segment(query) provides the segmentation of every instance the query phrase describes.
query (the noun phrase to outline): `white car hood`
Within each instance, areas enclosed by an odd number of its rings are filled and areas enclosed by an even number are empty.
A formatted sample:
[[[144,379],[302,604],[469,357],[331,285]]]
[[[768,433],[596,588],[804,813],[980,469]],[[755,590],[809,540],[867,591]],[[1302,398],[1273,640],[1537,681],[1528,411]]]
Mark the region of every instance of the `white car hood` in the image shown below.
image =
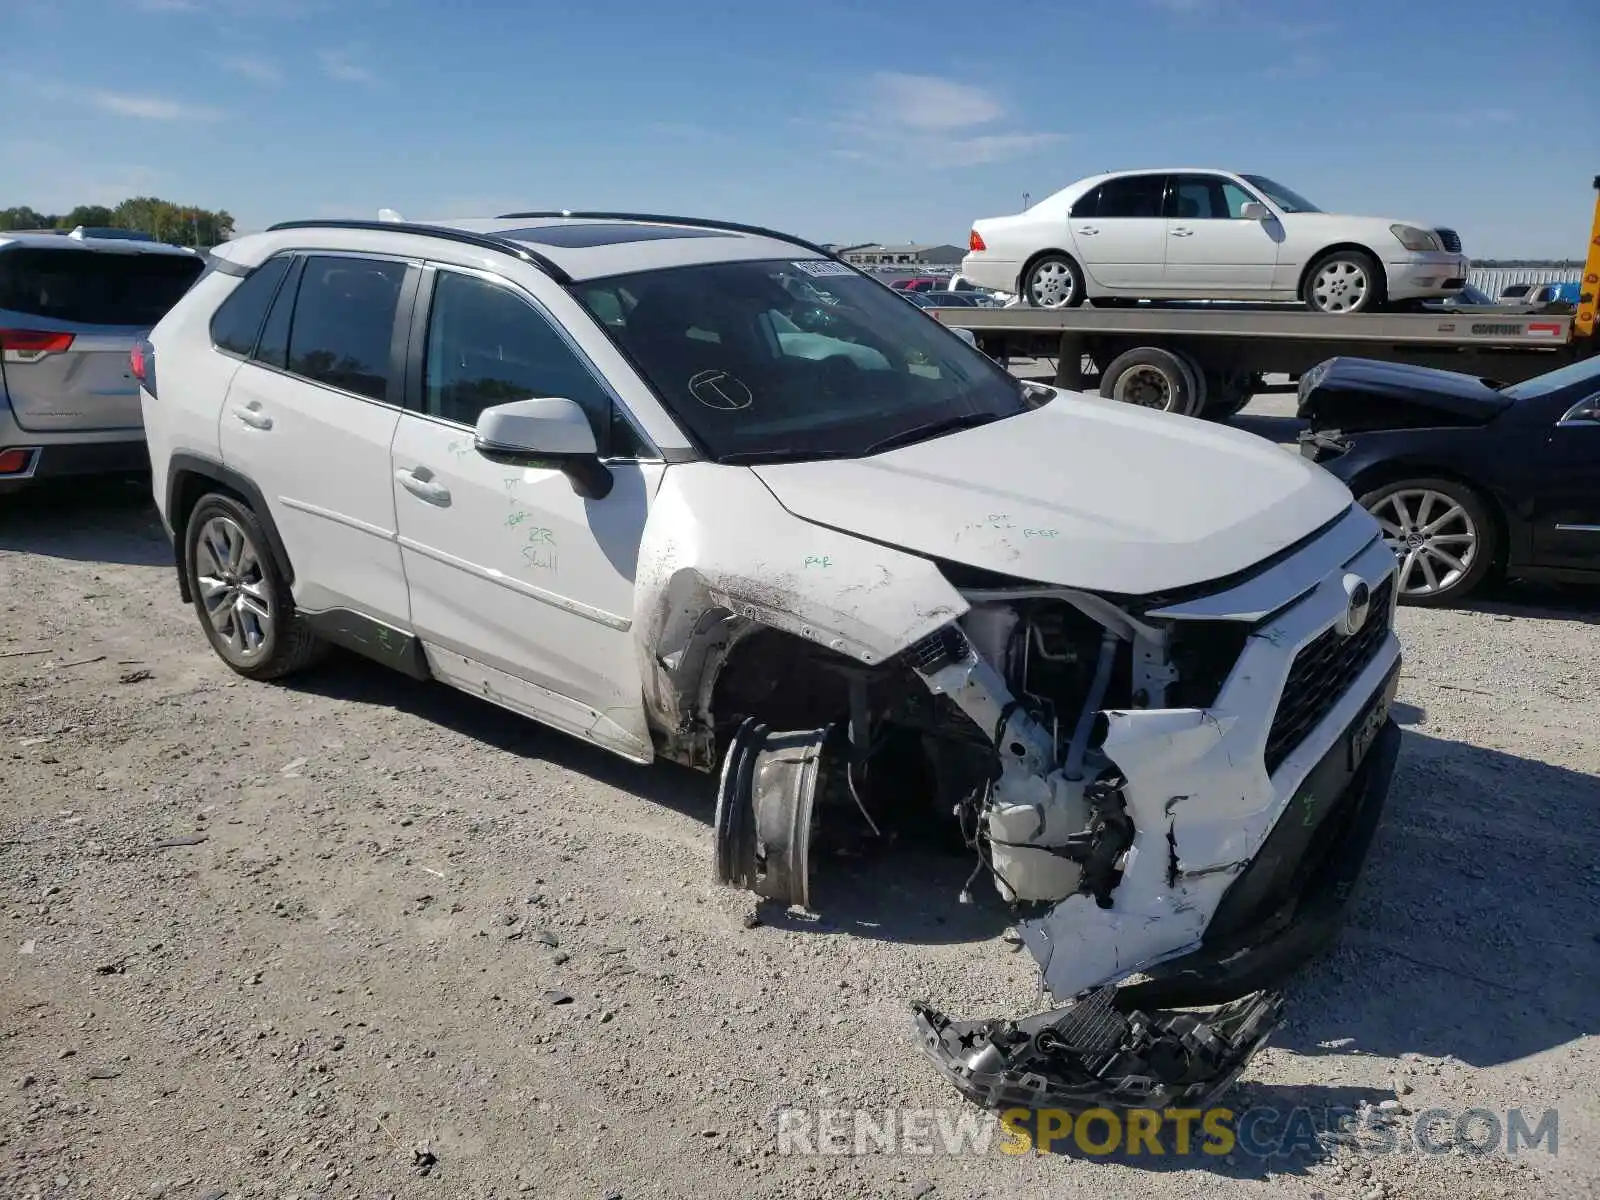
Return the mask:
[[[1348,508],[1352,495],[1333,475],[1254,435],[1190,418],[1170,416],[1099,398],[1064,392],[1042,409],[863,459],[774,464],[751,467],[787,511],[805,520],[896,547],[1029,581],[1128,595],[1148,594],[1214,580],[1246,569],[1313,532]]]

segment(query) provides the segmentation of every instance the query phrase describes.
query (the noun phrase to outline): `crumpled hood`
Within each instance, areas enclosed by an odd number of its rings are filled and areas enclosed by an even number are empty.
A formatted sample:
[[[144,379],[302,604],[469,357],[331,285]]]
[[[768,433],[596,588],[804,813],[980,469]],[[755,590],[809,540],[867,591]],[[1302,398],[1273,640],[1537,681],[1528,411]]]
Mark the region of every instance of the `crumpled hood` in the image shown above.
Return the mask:
[[[1096,397],[1063,392],[1049,404],[1027,413],[868,458],[764,465],[751,468],[789,512],[811,522],[911,551],[1030,581],[1131,595],[1160,592],[1232,575],[1298,541],[1343,512],[1352,503],[1349,491],[1333,476],[1257,436],[1191,418],[1175,417]]]

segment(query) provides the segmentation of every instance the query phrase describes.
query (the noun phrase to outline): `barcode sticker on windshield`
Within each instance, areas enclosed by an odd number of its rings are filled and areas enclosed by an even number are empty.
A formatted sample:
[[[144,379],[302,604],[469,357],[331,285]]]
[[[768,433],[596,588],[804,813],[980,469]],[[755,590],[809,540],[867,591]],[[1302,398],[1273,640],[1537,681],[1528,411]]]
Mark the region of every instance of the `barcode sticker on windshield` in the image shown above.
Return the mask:
[[[814,259],[791,262],[793,267],[813,277],[818,277],[848,275],[853,273],[851,268],[843,263],[825,259]]]

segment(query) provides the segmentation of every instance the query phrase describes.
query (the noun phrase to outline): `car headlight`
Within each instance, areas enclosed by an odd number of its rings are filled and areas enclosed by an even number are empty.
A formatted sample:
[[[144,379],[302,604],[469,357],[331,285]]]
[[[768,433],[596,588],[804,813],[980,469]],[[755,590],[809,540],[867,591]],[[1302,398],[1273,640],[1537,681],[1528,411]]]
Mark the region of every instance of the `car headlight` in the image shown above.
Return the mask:
[[[1437,236],[1431,231],[1403,224],[1392,224],[1389,229],[1406,250],[1414,252],[1441,251],[1443,248]]]

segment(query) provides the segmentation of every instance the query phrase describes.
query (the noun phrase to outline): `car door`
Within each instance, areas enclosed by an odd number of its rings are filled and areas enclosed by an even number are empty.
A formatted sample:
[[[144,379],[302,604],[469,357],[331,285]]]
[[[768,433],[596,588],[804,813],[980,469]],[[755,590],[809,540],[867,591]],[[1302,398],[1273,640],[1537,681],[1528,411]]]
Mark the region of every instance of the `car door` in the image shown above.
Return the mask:
[[[1170,176],[1165,202],[1166,243],[1163,276],[1164,290],[1206,298],[1262,297],[1270,295],[1281,242],[1272,235],[1276,224],[1242,217],[1243,204],[1258,200],[1239,184],[1223,176],[1197,173]]]
[[[1108,180],[1076,202],[1067,218],[1077,259],[1089,280],[1099,288],[1147,293],[1161,287],[1167,228],[1162,209],[1167,176],[1160,174],[1126,175]]]
[[[1600,390],[1560,411],[1531,481],[1535,496],[1534,556],[1540,566],[1600,571]]]
[[[403,399],[405,342],[419,270],[398,259],[319,253],[298,258],[272,305],[255,351],[233,376],[219,419],[219,443],[224,462],[256,484],[283,539],[296,575],[293,588],[297,606],[308,612],[348,609],[403,630],[409,627],[407,594],[397,542],[390,451]]]
[[[436,677],[641,761],[651,756],[632,627],[635,566],[650,506],[662,473],[607,385],[546,308],[559,297],[538,298],[496,275],[432,264],[425,269],[413,334],[412,383],[393,446],[391,475],[413,623]],[[563,396],[588,412],[613,488],[601,499],[584,499],[559,468],[501,466],[475,451],[474,427],[483,408],[535,396]]]

